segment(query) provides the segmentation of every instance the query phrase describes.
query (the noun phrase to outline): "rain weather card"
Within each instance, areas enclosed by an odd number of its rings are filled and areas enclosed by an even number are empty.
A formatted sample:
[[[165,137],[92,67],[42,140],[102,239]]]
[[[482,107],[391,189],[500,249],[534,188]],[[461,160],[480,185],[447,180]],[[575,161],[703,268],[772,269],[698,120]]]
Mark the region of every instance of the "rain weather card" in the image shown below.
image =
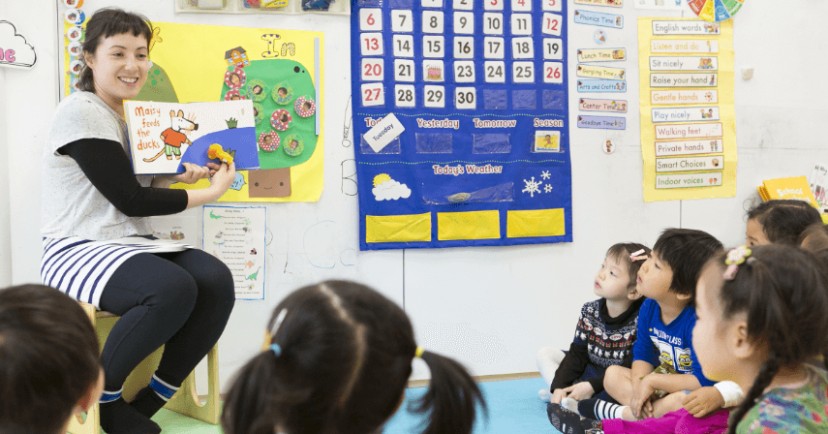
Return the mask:
[[[248,100],[214,102],[180,103],[137,101],[125,101],[124,106],[129,135],[129,148],[135,174],[169,174],[184,173],[184,162],[202,166],[209,162],[234,161],[237,169],[257,169],[259,164],[253,104]]]

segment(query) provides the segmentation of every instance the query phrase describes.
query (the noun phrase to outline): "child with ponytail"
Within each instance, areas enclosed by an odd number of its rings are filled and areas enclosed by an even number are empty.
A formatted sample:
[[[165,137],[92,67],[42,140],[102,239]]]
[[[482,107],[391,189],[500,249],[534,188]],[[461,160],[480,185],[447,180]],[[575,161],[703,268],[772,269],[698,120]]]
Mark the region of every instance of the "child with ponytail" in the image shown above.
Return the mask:
[[[478,404],[485,413],[486,407],[480,391],[466,370],[456,362],[417,346],[411,324],[404,311],[384,296],[361,284],[345,281],[328,281],[298,289],[276,306],[268,327],[269,347],[243,366],[228,393],[221,422],[226,434],[320,433],[363,434],[377,432],[399,407],[412,369],[411,362],[416,357],[422,358],[431,370],[429,389],[416,406],[415,411],[430,415],[424,433],[470,434],[472,430]]]
[[[743,403],[731,412],[728,433],[756,433],[769,434],[781,432],[818,433],[826,432],[828,417],[828,375],[824,360],[815,364],[828,342],[828,297],[818,262],[808,253],[793,247],[777,245],[748,248],[743,246],[710,261],[704,269],[697,287],[697,320],[693,333],[693,344],[705,376],[715,380],[733,380],[747,392]]]

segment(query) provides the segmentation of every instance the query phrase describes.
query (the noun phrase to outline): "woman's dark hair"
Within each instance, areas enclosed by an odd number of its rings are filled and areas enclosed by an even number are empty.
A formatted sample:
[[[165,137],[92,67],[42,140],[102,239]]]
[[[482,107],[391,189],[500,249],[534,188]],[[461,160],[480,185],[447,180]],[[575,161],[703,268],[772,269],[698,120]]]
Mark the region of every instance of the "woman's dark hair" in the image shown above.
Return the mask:
[[[411,323],[403,310],[384,296],[364,285],[346,281],[327,281],[299,289],[288,296],[276,307],[268,326],[270,341],[279,346],[278,353],[267,349],[257,355],[242,368],[227,394],[221,421],[226,434],[272,434],[274,430],[298,434],[363,434],[376,432],[401,404],[417,348]],[[486,406],[480,391],[465,369],[451,359],[426,351],[420,356],[428,365],[432,376],[428,390],[413,410],[421,413],[429,412],[430,418],[424,432],[428,434],[467,434],[472,432],[477,404],[485,412]]]
[[[671,285],[671,290],[679,294],[690,296],[693,304],[696,284],[701,271],[708,260],[723,249],[723,244],[707,232],[691,229],[670,228],[665,230],[660,236],[653,247],[655,254],[669,265],[673,273]]]
[[[651,249],[644,245],[637,243],[617,243],[610,247],[607,251],[605,256],[611,258],[622,260],[628,267],[629,281],[628,286],[628,290],[634,289],[636,285],[637,274],[644,261],[642,260],[632,261],[630,255],[643,249],[644,252],[639,255],[642,256],[649,256]]]
[[[23,285],[0,290],[0,397],[0,434],[57,434],[70,418],[74,407],[97,382],[100,374],[99,343],[91,322],[77,302],[53,288],[40,285]]]
[[[740,266],[733,280],[725,280],[719,293],[718,302],[722,308],[723,318],[729,318],[740,312],[747,313],[747,337],[753,343],[766,346],[768,357],[741,405],[731,412],[729,433],[735,433],[738,423],[755,404],[781,367],[795,366],[814,359],[828,348],[828,296],[825,289],[825,283],[815,258],[807,252],[791,246],[774,244],[754,247],[751,254]],[[726,254],[719,255],[711,262],[724,271]],[[828,369],[828,360],[824,361]]]
[[[146,17],[117,8],[104,8],[95,12],[87,23],[83,45],[84,57],[94,55],[101,41],[108,37],[126,33],[130,33],[134,36],[144,36],[149,47],[153,35],[152,24]],[[94,85],[93,71],[84,63],[79,76],[77,86],[81,91],[95,92]]]
[[[796,247],[800,235],[808,226],[822,222],[819,211],[805,201],[785,199],[787,200],[773,200],[761,203],[747,213],[748,220],[755,219],[761,225],[766,236],[771,243],[791,245]]]

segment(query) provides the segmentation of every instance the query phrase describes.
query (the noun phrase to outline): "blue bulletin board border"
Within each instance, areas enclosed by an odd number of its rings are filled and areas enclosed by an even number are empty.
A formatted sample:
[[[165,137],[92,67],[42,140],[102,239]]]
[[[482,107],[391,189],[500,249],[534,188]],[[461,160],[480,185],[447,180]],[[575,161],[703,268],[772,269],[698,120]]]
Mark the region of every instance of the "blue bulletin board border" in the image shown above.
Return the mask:
[[[569,135],[567,45],[567,7],[564,0],[488,0],[484,3],[468,0],[353,0],[351,19],[353,125],[358,183],[360,250],[481,246],[572,242],[571,165]],[[382,136],[370,129],[392,113],[405,132],[385,144],[372,143],[370,138]],[[502,10],[483,9],[500,1]],[[436,21],[442,27],[429,29]]]

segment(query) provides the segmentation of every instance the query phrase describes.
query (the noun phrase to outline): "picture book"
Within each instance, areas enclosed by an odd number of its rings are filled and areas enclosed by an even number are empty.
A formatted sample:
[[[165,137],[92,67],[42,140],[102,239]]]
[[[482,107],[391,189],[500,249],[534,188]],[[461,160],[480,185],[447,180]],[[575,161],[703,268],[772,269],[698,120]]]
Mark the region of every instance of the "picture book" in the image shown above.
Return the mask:
[[[258,151],[256,141],[254,110],[251,100],[237,100],[231,101],[184,103],[137,101],[125,101],[124,106],[128,129],[130,153],[135,174],[175,174],[184,172],[183,162],[204,166],[208,161],[219,163],[221,157],[231,156],[236,165],[236,169],[255,169],[259,167]],[[228,153],[215,153],[216,148]],[[213,151],[208,154],[212,145]]]
[[[763,200],[766,201],[777,199],[794,199],[803,200],[811,204],[812,206],[817,207],[818,205],[809,185],[808,180],[805,176],[781,178],[765,180],[758,188],[759,193]]]

